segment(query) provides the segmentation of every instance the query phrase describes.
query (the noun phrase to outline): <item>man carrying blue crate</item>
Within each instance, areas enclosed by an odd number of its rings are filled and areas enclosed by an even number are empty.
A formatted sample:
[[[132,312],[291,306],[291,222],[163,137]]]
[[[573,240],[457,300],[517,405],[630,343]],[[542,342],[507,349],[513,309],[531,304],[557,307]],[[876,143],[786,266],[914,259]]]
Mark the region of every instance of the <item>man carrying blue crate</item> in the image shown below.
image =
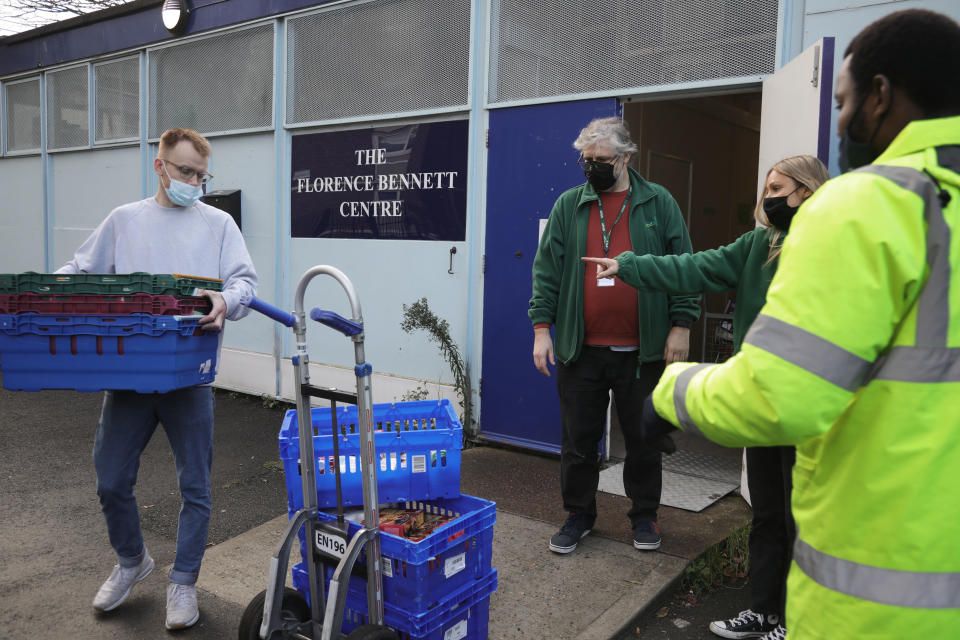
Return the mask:
[[[549,377],[548,365],[556,362],[562,426],[561,451],[561,494],[569,518],[549,542],[550,551],[563,554],[572,552],[592,528],[597,515],[596,496],[599,474],[598,446],[603,434],[610,392],[613,392],[626,447],[623,478],[626,495],[633,503],[628,513],[637,550],[656,550],[662,541],[656,520],[661,494],[661,454],[644,443],[639,432],[643,398],[655,385],[667,363],[685,360],[689,350],[689,327],[699,316],[698,297],[639,291],[611,278],[598,279],[594,269],[585,267],[581,256],[616,255],[623,251],[660,254],[691,252],[691,243],[678,204],[665,188],[647,181],[627,165],[637,148],[620,118],[599,118],[589,123],[574,141],[587,182],[564,192],[556,202],[545,227],[533,265],[533,287],[528,314],[534,328],[533,361],[538,370]],[[556,328],[556,355],[550,332],[551,324]]]
[[[181,629],[195,625],[199,618],[195,586],[206,544],[211,505],[210,477],[213,451],[213,387],[201,385],[159,394],[141,394],[131,391],[106,391],[93,451],[98,493],[110,540],[119,561],[92,601],[96,612],[112,611],[125,601],[135,584],[148,577],[155,565],[144,544],[134,488],[141,454],[159,423],[163,424],[174,454],[182,503],[179,518],[176,557],[167,588],[166,629]],[[213,309],[199,321],[204,330],[221,331],[225,319],[238,320],[248,313],[240,298],[255,295],[258,278],[239,229],[229,214],[199,201],[203,186],[213,177],[206,171],[212,148],[204,137],[191,129],[171,129],[162,134],[154,169],[160,182],[155,196],[115,208],[57,273],[180,273],[223,280],[222,291],[200,290],[197,295],[209,298]]]

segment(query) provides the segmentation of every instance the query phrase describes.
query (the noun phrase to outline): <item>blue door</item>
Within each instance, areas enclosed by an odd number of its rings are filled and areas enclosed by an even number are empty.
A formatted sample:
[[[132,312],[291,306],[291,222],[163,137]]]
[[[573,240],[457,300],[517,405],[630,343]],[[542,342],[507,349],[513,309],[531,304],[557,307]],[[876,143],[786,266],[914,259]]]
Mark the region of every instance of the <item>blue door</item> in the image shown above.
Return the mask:
[[[599,99],[499,109],[490,111],[489,134],[482,360],[480,434],[486,439],[557,454],[560,448],[560,417],[554,376],[548,379],[535,369],[532,359],[533,331],[526,312],[531,294],[531,271],[538,244],[541,220],[547,219],[557,197],[566,189],[585,182],[572,143],[581,128],[594,118],[620,115],[620,107],[617,98]]]

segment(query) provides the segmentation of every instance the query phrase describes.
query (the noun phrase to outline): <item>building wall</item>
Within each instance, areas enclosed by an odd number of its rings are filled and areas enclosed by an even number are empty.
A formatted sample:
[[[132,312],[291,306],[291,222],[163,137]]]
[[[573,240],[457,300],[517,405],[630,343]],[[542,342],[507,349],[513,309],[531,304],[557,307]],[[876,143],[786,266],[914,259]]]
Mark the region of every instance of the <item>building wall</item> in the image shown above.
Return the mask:
[[[872,22],[893,12],[908,9],[919,8],[937,11],[960,22],[960,3],[954,0],[850,0],[843,2],[836,0],[805,0],[803,21],[802,48],[806,48],[821,38],[831,36],[836,38],[834,74],[835,79],[843,58],[843,52],[859,31]],[[836,175],[839,171],[837,164],[838,139],[832,134],[829,167],[832,175]],[[836,132],[836,110],[832,110],[831,125],[831,132]]]
[[[382,96],[374,93],[362,97],[372,107],[365,113],[342,112],[325,121],[287,123],[289,93],[285,83],[293,68],[285,41],[292,19],[274,18],[273,124],[235,134],[211,136],[215,188],[242,189],[243,232],[261,278],[260,297],[288,309],[301,272],[320,262],[338,265],[355,281],[367,324],[367,352],[376,372],[374,390],[377,401],[398,399],[425,379],[438,396],[452,397],[452,377],[437,348],[423,333],[406,334],[399,327],[404,306],[425,296],[436,314],[447,321],[471,368],[475,386],[479,379],[481,354],[486,161],[482,136],[490,110],[525,102],[544,102],[603,96],[655,96],[674,100],[681,94],[736,88],[758,90],[767,60],[750,67],[728,59],[728,70],[713,78],[693,54],[670,39],[648,52],[635,44],[637,32],[617,55],[627,60],[665,54],[671,65],[653,65],[651,72],[669,68],[674,75],[658,78],[611,72],[607,50],[585,50],[581,43],[599,40],[559,29],[577,23],[563,11],[552,17],[525,10],[525,1],[495,2],[472,0],[467,8],[476,21],[468,27],[470,70],[468,100],[459,94],[418,111],[409,91],[446,78],[419,78],[414,67],[400,65],[403,81],[376,84],[375,66],[357,58],[359,74],[385,90],[399,91],[412,106],[403,114],[384,111]],[[471,123],[467,236],[464,242],[369,241],[289,238],[289,201],[290,139],[294,132],[368,126],[372,123],[470,117]],[[157,43],[179,44],[162,31],[140,42],[110,37],[92,49],[51,46],[60,34],[38,35],[35,42],[15,44],[23,61],[45,50],[57,52],[36,56],[42,72],[72,62],[99,61],[116,54],[140,56],[139,136],[119,145],[64,152],[0,155],[0,271],[50,270],[62,263],[114,206],[153,194],[157,185],[150,166],[155,151],[145,123],[149,110],[147,51]],[[659,142],[655,125],[644,130],[642,149],[668,145],[693,159],[698,176],[706,171],[711,180],[700,182],[691,202],[695,249],[729,242],[742,228],[738,213],[756,197],[746,190],[715,204],[707,196],[712,188],[750,177],[749,139],[739,137],[718,155],[701,149],[702,129],[703,116],[683,106],[651,102],[645,107],[652,116],[661,111],[689,124],[690,136]],[[920,5],[960,18],[960,5],[954,0],[781,0],[776,21],[778,66],[823,36],[835,36],[839,53],[858,30],[884,13]],[[230,388],[291,397],[289,358],[294,349],[289,334],[258,315],[228,327],[219,383]],[[311,327],[309,347],[318,383],[352,387],[352,343],[324,329]],[[197,28],[187,36],[262,16],[255,0],[233,0],[197,8]],[[657,23],[736,31],[739,16],[666,3]],[[398,34],[409,36],[393,21],[373,42],[383,65],[396,64]],[[311,286],[307,303],[346,311],[344,295],[328,281]],[[330,15],[343,11],[345,29],[367,8],[401,7],[405,3],[357,2],[333,5]],[[13,80],[37,76],[36,63],[24,64],[0,79],[5,87]],[[730,11],[765,11],[764,20],[773,24],[770,3],[759,0]],[[160,16],[127,16],[126,36]],[[112,23],[82,25],[87,34],[108,34]],[[712,214],[718,209],[737,210],[736,225]],[[538,95],[529,94],[526,79],[536,71]],[[424,36],[446,42],[451,33],[435,29]],[[596,14],[577,11],[576,20],[590,22]],[[624,3],[616,11],[638,11],[638,5]],[[213,63],[217,57],[196,56],[197,63]],[[344,97],[334,91],[329,97],[333,107]],[[70,51],[86,51],[95,57],[80,59]],[[550,162],[539,157],[530,149],[531,162]],[[423,45],[417,52],[428,56],[434,49]],[[458,249],[449,274],[451,246]],[[831,150],[831,167],[835,171],[836,143]],[[220,69],[199,67],[206,77]],[[122,52],[108,45],[115,41],[126,47]],[[495,56],[509,49],[512,58]],[[569,93],[549,93],[552,86]],[[737,31],[731,42],[744,40]],[[308,6],[300,0],[290,7]]]
[[[3,203],[0,208],[0,253],[3,257],[3,270],[10,272],[34,270],[43,271],[44,257],[43,176],[40,157],[7,157],[0,161],[0,192],[3,196]]]
[[[51,255],[52,267],[57,268],[72,258],[75,250],[103,220],[112,209],[128,202],[139,200],[142,193],[139,148],[126,147],[48,154],[49,169],[48,176],[50,199],[48,206],[53,229]]]

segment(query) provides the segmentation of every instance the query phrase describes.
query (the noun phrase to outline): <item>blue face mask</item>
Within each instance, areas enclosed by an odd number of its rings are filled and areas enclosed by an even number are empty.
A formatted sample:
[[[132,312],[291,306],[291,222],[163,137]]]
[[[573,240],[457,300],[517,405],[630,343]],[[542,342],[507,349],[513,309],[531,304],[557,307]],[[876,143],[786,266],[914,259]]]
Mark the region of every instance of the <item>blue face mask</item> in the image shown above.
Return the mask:
[[[165,188],[165,192],[172,203],[182,207],[189,207],[196,203],[203,194],[203,192],[200,186],[194,186],[184,182],[172,179],[166,169],[166,163],[163,161],[164,170],[170,182],[170,186]]]

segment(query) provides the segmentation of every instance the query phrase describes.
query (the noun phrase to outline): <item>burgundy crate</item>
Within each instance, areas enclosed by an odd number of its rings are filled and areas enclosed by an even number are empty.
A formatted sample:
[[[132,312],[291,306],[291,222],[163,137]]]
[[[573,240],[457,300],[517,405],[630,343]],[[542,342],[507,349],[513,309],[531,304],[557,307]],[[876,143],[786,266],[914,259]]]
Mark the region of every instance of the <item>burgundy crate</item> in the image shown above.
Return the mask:
[[[103,315],[122,315],[138,313],[157,315],[206,315],[211,309],[209,298],[202,297],[177,298],[171,295],[155,295],[144,293],[125,295],[90,295],[19,293],[21,294],[0,294],[0,314],[8,314],[31,313],[82,315],[86,314]]]

